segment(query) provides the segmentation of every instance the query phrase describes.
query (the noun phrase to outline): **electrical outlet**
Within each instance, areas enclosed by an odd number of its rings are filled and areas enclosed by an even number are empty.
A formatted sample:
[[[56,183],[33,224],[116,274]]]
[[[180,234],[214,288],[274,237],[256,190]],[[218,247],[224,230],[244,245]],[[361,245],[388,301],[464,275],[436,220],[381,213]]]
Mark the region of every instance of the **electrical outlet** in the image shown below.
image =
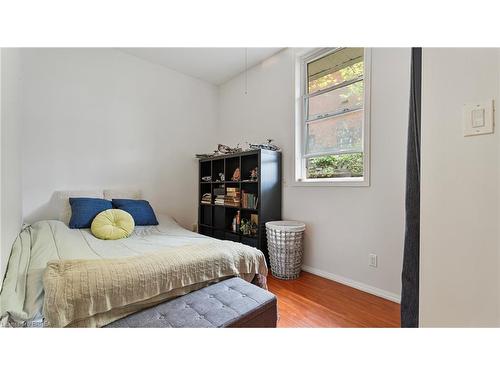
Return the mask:
[[[377,255],[372,253],[370,254],[369,255],[369,266],[372,267],[377,268],[378,264],[378,262]]]

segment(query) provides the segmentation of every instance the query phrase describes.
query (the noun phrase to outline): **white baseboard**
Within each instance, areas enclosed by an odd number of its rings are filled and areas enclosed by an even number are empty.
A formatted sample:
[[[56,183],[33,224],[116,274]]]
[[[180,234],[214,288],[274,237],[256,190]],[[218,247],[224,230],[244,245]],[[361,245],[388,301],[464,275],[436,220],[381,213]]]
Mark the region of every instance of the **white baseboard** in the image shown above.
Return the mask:
[[[337,275],[305,265],[303,265],[302,270],[340,283],[359,290],[369,293],[388,300],[398,303],[400,303],[401,298],[399,294],[392,293],[369,285],[359,282],[353,280],[342,276]]]

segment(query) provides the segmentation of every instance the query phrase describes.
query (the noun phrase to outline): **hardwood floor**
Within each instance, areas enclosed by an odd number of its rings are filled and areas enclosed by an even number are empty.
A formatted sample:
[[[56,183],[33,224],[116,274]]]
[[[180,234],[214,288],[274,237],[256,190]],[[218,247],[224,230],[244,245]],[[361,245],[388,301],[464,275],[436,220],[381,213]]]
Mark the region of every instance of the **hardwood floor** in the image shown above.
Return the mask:
[[[400,308],[399,304],[381,298],[344,285],[303,271],[299,279],[288,281],[276,279],[269,274],[268,279],[268,289],[277,296],[279,316],[278,327],[400,327]]]

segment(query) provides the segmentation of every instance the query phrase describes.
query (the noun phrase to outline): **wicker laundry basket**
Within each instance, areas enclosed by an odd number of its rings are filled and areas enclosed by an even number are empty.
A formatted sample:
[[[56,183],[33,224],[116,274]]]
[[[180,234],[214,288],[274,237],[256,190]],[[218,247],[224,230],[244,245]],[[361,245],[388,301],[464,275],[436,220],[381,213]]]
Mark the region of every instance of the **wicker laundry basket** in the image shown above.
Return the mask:
[[[299,277],[303,258],[303,236],[305,229],[305,224],[295,221],[273,221],[266,223],[268,249],[271,266],[271,274],[277,278],[287,280],[295,279]]]

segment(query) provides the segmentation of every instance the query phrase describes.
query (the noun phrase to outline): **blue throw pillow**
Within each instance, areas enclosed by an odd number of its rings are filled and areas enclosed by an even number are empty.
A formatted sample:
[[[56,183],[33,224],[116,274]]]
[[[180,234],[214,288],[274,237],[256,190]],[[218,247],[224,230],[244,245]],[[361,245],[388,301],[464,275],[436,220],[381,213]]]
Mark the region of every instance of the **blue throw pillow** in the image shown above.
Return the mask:
[[[112,203],[108,200],[97,198],[73,198],[69,197],[69,202],[71,206],[72,213],[71,218],[69,223],[69,227],[73,229],[90,228],[93,220],[99,213],[108,209],[112,209]]]
[[[112,202],[114,208],[123,210],[129,213],[133,218],[136,226],[158,225],[158,221],[152,208],[148,201],[144,200],[120,199],[113,199]]]

